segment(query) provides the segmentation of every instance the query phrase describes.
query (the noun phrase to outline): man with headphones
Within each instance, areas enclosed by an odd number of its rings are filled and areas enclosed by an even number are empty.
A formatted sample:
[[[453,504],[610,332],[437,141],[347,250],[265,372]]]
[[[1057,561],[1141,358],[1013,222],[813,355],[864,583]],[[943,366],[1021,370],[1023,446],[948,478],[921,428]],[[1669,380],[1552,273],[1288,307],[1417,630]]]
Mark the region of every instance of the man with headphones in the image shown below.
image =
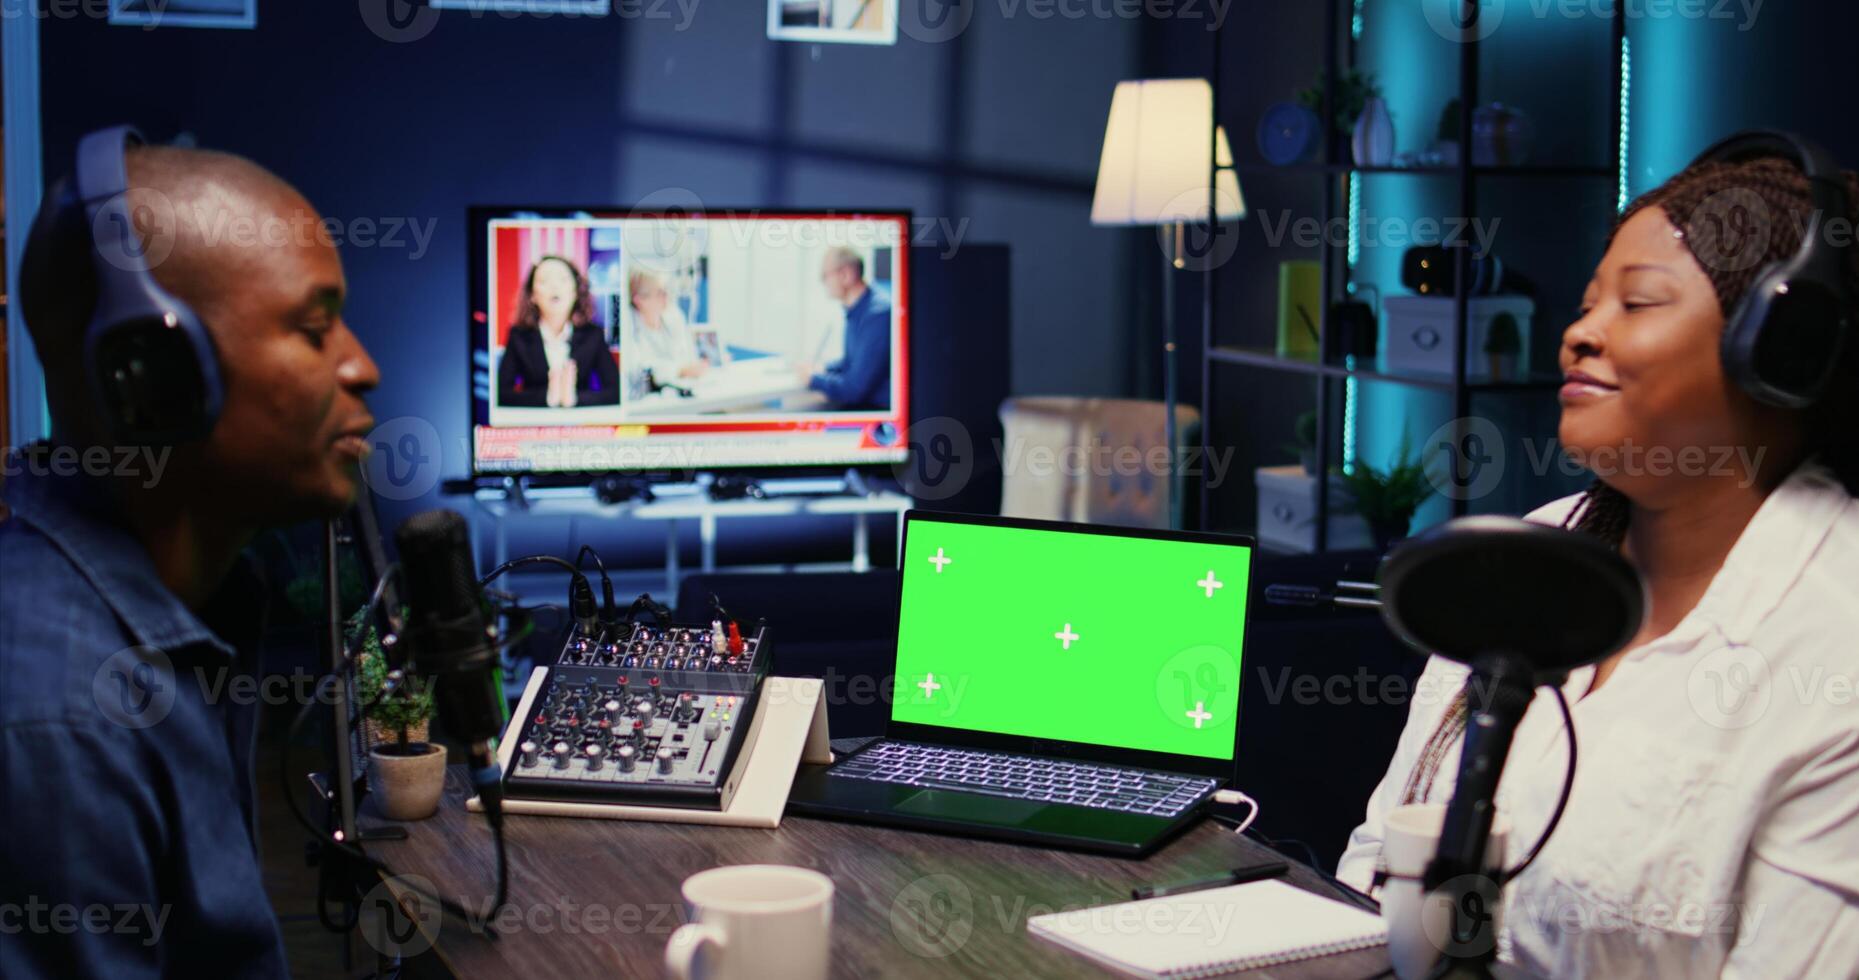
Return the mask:
[[[362,398],[379,380],[377,368],[343,320],[344,270],[313,206],[282,180],[247,160],[220,153],[145,145],[135,131],[121,126],[84,137],[73,175],[51,188],[26,244],[19,299],[45,372],[53,439],[22,453],[74,453],[85,467],[9,466],[0,560],[9,583],[0,596],[0,802],[9,830],[0,843],[0,877],[12,906],[0,906],[0,976],[284,975],[284,949],[257,863],[253,761],[258,705],[251,695],[264,590],[240,553],[258,531],[339,513],[354,499],[373,421]],[[150,458],[130,451],[149,448],[169,461],[159,475],[101,462]]]

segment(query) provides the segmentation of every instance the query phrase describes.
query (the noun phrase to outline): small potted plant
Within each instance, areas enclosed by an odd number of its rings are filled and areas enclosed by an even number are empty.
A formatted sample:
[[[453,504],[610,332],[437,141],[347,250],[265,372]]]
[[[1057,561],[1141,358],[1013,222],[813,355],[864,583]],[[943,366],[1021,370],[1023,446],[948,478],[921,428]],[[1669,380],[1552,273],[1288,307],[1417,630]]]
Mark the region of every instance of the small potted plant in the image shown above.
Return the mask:
[[[1298,458],[1306,475],[1314,477],[1317,473],[1316,454],[1317,430],[1317,419],[1315,410],[1307,410],[1298,416],[1295,423],[1295,441],[1284,445],[1285,450]]]
[[[1521,351],[1521,336],[1516,318],[1510,313],[1500,313],[1493,319],[1483,349],[1487,356],[1491,380],[1506,380],[1515,376]]]
[[[1352,470],[1342,474],[1342,480],[1353,501],[1354,510],[1366,521],[1378,549],[1385,552],[1393,542],[1407,535],[1415,512],[1433,493],[1432,481],[1421,459],[1410,456],[1410,444],[1404,437],[1397,453],[1385,470],[1378,470],[1365,460],[1358,459]]]
[[[370,739],[369,787],[382,814],[392,820],[421,820],[435,813],[444,787],[446,756],[443,747],[425,741],[434,707],[430,683],[389,669],[372,625],[365,628],[357,666],[357,693]]]

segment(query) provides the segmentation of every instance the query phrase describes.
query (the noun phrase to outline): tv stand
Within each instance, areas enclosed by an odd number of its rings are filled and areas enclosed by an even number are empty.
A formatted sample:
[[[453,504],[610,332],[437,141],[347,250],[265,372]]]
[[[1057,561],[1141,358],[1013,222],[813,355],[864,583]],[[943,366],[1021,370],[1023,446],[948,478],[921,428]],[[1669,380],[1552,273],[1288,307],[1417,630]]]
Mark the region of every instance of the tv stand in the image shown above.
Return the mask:
[[[681,525],[694,521],[698,525],[700,548],[699,571],[716,572],[716,543],[722,519],[781,518],[803,515],[851,517],[853,535],[850,562],[781,564],[761,570],[772,571],[870,570],[870,516],[893,515],[900,550],[904,514],[916,504],[904,493],[874,487],[854,469],[837,476],[752,479],[745,477],[725,477],[739,484],[718,494],[718,476],[702,473],[691,483],[652,483],[620,477],[620,482],[604,486],[599,496],[588,486],[541,487],[515,476],[471,491],[473,510],[489,520],[473,520],[474,546],[483,567],[494,567],[509,558],[508,521],[522,516],[615,519],[665,523],[665,594],[675,595],[685,571],[679,552]],[[570,552],[579,546],[571,541]]]

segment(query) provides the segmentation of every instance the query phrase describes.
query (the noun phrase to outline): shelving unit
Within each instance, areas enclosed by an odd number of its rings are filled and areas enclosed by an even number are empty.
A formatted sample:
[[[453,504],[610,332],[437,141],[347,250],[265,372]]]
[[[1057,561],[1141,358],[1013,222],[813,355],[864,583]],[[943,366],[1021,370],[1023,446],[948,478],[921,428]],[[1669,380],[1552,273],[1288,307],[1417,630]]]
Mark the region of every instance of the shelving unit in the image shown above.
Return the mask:
[[[1323,181],[1320,221],[1326,228],[1344,206],[1337,177],[1354,173],[1406,175],[1418,179],[1456,179],[1458,215],[1469,223],[1477,218],[1479,180],[1529,180],[1604,179],[1619,181],[1624,133],[1619,115],[1613,121],[1612,166],[1545,164],[1493,166],[1473,164],[1473,119],[1479,100],[1479,1],[1459,0],[1464,36],[1459,45],[1459,163],[1452,166],[1400,167],[1358,166],[1349,161],[1349,139],[1335,127],[1335,82],[1342,70],[1356,66],[1357,43],[1349,28],[1352,0],[1324,0],[1324,91],[1318,114],[1325,127],[1323,162],[1286,165],[1238,164],[1239,174],[1310,175]],[[1202,440],[1213,444],[1215,367],[1288,372],[1317,379],[1316,469],[1319,474],[1330,471],[1339,432],[1331,406],[1333,386],[1355,380],[1385,382],[1443,391],[1452,395],[1454,419],[1467,418],[1472,395],[1541,392],[1559,387],[1560,375],[1541,371],[1517,380],[1487,381],[1467,379],[1464,356],[1456,358],[1451,375],[1411,375],[1346,364],[1282,357],[1271,350],[1219,344],[1216,339],[1217,269],[1203,278]],[[1344,246],[1322,244],[1317,350],[1325,351],[1331,305],[1342,298],[1350,272]],[[1327,550],[1331,480],[1315,479],[1315,550]],[[1465,351],[1468,329],[1468,298],[1464,288],[1457,288],[1454,307],[1455,351]],[[1220,78],[1225,27],[1214,31],[1212,81],[1216,125],[1220,119]],[[1612,15],[1612,51],[1618,60],[1626,39],[1626,5],[1616,3]],[[1455,248],[1455,284],[1471,281],[1471,248]],[[1202,486],[1201,526],[1212,526],[1210,491]],[[1617,73],[1612,81],[1613,105],[1622,104],[1621,79]],[[1467,513],[1467,500],[1454,498],[1451,505],[1454,517]]]

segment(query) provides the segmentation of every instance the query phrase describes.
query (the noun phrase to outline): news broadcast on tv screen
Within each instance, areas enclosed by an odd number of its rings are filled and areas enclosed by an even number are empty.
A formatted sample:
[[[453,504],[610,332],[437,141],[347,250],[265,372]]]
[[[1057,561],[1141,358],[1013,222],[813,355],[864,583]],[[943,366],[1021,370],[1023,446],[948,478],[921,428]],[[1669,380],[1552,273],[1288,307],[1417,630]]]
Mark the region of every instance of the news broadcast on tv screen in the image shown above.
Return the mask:
[[[878,465],[904,461],[908,400],[908,213],[747,212],[659,213],[473,208],[471,213],[472,257],[473,459],[477,473],[656,472]]]

